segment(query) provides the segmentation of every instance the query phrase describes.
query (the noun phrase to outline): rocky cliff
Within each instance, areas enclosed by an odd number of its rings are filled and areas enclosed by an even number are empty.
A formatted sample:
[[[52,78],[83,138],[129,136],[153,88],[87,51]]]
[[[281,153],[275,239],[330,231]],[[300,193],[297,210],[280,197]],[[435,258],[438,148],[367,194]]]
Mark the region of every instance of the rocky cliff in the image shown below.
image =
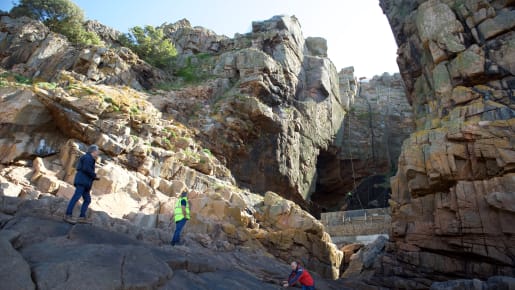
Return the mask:
[[[400,74],[384,74],[359,83],[359,93],[354,100],[342,126],[343,137],[340,146],[333,152],[325,151],[319,156],[317,164],[318,174],[315,193],[311,199],[325,211],[353,210],[364,208],[387,207],[390,190],[388,179],[397,169],[397,163],[402,143],[414,129],[414,121],[412,117],[411,108],[406,98],[405,89]],[[340,80],[344,79],[348,73],[343,69],[340,73]]]
[[[514,119],[515,57],[515,12],[512,1],[424,1],[382,0],[381,5],[390,22],[399,47],[398,62],[417,126],[416,130],[403,145],[396,176],[392,180],[392,198],[390,202],[392,210],[393,235],[379,270],[381,278],[373,278],[379,284],[402,289],[427,289],[431,281],[460,277],[486,278],[497,275],[515,276],[515,210],[514,206],[515,182]]]
[[[41,199],[49,196],[51,210],[42,214],[52,219],[62,216],[62,198],[69,198],[73,192],[74,164],[88,144],[97,143],[103,152],[97,171],[101,178],[93,187],[92,217],[95,226],[104,227],[109,217],[126,219],[141,229],[162,231],[155,239],[155,243],[166,243],[173,228],[171,213],[176,201],[176,194],[186,187],[197,191],[190,196],[194,214],[185,232],[189,239],[209,249],[230,251],[248,247],[258,249],[284,260],[299,259],[307,268],[333,279],[338,277],[342,254],[331,242],[321,223],[294,203],[280,196],[287,196],[307,207],[304,198],[309,198],[309,188],[316,170],[316,159],[319,149],[333,145],[349,100],[356,90],[352,75],[340,88],[336,71],[327,57],[314,55],[323,52],[324,41],[316,38],[304,41],[296,18],[283,16],[253,24],[253,32],[227,40],[226,51],[219,50],[212,54],[184,48],[184,54],[178,57],[174,74],[170,77],[146,64],[126,48],[73,47],[61,36],[48,31],[41,23],[25,18],[13,19],[3,15],[0,20],[0,63],[4,69],[0,73],[0,194],[21,199]],[[22,214],[9,207],[2,209],[5,219],[2,225],[15,224]],[[114,34],[92,22],[91,29],[103,29],[106,38]],[[166,90],[142,91],[157,86],[174,85]],[[192,71],[206,74],[193,74],[201,79],[189,79]],[[37,264],[29,263],[32,271]]]
[[[232,39],[218,36],[211,31],[198,27],[193,27],[185,20],[162,26],[184,54],[177,59],[177,74],[191,80],[195,85],[180,92],[173,92],[160,104],[164,110],[182,119],[188,125],[197,129],[197,138],[229,167],[240,185],[261,193],[272,190],[308,209],[312,208],[309,202],[317,172],[316,163],[321,152],[341,148],[341,127],[344,116],[357,91],[357,85],[351,69],[345,75],[339,76],[333,64],[327,57],[327,44],[322,38],[303,38],[300,25],[295,17],[277,16],[265,21],[253,22],[252,31],[246,34],[238,34]],[[183,99],[184,92],[195,98]],[[196,79],[189,78],[188,72],[192,72]],[[184,114],[185,108],[189,114]]]

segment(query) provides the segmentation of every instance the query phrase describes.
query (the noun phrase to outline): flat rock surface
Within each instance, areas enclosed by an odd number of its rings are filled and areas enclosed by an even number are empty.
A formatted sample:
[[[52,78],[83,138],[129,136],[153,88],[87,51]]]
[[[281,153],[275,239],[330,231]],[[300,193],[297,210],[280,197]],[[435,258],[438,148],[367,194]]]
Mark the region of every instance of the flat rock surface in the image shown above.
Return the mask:
[[[208,249],[193,241],[183,246],[156,245],[143,240],[137,240],[126,234],[110,231],[97,225],[70,225],[57,218],[37,216],[16,215],[5,224],[1,231],[0,246],[2,253],[0,260],[2,282],[0,289],[155,289],[281,289],[279,282],[289,275],[289,265],[255,249],[239,248],[225,252]],[[314,274],[322,289],[340,289],[337,281],[324,281]]]

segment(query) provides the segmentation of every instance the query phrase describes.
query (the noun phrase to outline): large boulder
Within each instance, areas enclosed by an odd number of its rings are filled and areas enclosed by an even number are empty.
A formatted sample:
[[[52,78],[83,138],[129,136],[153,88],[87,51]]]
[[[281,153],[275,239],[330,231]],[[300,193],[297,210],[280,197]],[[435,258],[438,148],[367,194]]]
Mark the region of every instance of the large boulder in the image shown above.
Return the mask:
[[[26,290],[31,289],[35,289],[35,286],[31,277],[31,271],[28,263],[13,247],[9,241],[2,236],[0,239],[0,247],[2,254],[0,261],[0,278],[2,282],[0,289],[20,289]],[[3,235],[5,231],[0,231]]]
[[[263,205],[259,210],[258,222],[262,223],[265,228],[272,228],[268,233],[257,230],[250,232],[264,243],[274,255],[281,257],[286,260],[297,260],[307,267],[313,269],[327,277],[331,277],[335,279],[339,277],[339,269],[343,258],[343,254],[331,241],[329,236],[324,230],[322,223],[306,212],[301,209],[298,205],[281,197],[275,193],[271,192],[267,192],[264,198]]]

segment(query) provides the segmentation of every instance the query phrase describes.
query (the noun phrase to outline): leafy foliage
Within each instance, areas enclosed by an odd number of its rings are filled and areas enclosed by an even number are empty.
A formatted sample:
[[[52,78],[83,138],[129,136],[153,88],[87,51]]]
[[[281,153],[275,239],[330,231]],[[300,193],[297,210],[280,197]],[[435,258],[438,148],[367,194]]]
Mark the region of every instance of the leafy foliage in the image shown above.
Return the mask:
[[[52,31],[65,35],[72,43],[79,44],[92,44],[97,45],[101,43],[100,37],[93,32],[86,31],[83,26],[84,18],[83,11],[75,4],[69,0],[20,0],[18,5],[12,8],[10,12],[14,17],[27,16],[34,19],[42,21]]]
[[[121,43],[135,52],[138,56],[154,66],[161,68],[166,68],[170,63],[173,57],[177,55],[177,52],[175,47],[170,40],[165,37],[163,29],[157,28],[148,25],[144,27],[135,26],[129,30],[130,32],[121,36],[120,39]]]
[[[199,53],[199,54],[187,57],[184,63],[181,63],[175,71],[175,75],[179,77],[187,84],[195,84],[208,79],[213,76],[209,73],[209,69],[206,70],[206,66],[209,68],[215,65],[212,63],[213,59],[211,54],[205,53]]]
[[[24,76],[19,74],[14,74],[9,72],[5,72],[1,74],[0,75],[0,81],[1,79],[5,86],[9,80],[11,82],[16,82],[17,84],[28,85],[32,84],[33,80]]]

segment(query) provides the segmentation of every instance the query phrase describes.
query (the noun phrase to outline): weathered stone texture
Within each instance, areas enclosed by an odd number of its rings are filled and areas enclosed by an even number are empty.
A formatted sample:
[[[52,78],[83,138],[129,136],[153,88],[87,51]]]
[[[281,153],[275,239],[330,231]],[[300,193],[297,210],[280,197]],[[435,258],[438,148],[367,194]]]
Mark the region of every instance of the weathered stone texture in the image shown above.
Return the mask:
[[[75,77],[81,80],[87,80],[110,85],[127,85],[138,89],[149,88],[165,78],[164,74],[138,58],[132,51],[124,47],[110,48],[94,46],[79,48],[72,46],[64,36],[52,32],[40,22],[26,17],[14,18],[7,16],[0,16],[0,41],[2,45],[0,49],[1,57],[0,66],[25,76],[45,81],[55,81],[59,76],[62,70],[73,71]],[[115,42],[115,38],[119,33],[96,22],[88,22],[87,29],[99,32],[107,44]]]
[[[484,278],[496,275],[515,276],[515,241],[513,237],[515,213],[512,209],[515,190],[514,159],[515,109],[513,99],[514,84],[513,65],[515,61],[513,54],[513,6],[505,1],[392,1],[384,0],[381,5],[390,22],[399,47],[398,61],[416,121],[417,129],[403,145],[396,176],[392,180],[392,208],[393,238],[390,250],[392,255],[383,259],[385,275],[399,275],[402,270],[410,276],[434,280],[445,279],[450,276]],[[392,280],[388,281],[401,289],[409,283]],[[410,284],[412,288],[428,287],[419,281],[417,285]],[[424,267],[418,272],[415,267]]]
[[[201,72],[209,74],[216,79],[193,88],[188,88],[180,92],[172,92],[166,100],[156,97],[151,102],[162,104],[166,111],[185,120],[189,125],[199,129],[197,136],[203,140],[207,147],[224,161],[233,173],[239,184],[261,193],[271,190],[300,204],[305,208],[310,208],[309,199],[313,191],[312,180],[316,178],[316,162],[320,151],[341,147],[341,129],[342,121],[357,90],[357,86],[352,70],[347,70],[339,76],[333,64],[326,56],[326,41],[317,37],[304,40],[298,20],[294,17],[284,16],[274,16],[269,20],[252,22],[252,32],[229,39],[217,36],[208,30],[197,27],[192,28],[186,20],[165,26],[169,34],[186,54],[176,62],[181,66],[187,67],[187,63],[194,64]],[[195,107],[199,108],[191,114],[203,115],[198,119],[190,118],[186,112]]]

